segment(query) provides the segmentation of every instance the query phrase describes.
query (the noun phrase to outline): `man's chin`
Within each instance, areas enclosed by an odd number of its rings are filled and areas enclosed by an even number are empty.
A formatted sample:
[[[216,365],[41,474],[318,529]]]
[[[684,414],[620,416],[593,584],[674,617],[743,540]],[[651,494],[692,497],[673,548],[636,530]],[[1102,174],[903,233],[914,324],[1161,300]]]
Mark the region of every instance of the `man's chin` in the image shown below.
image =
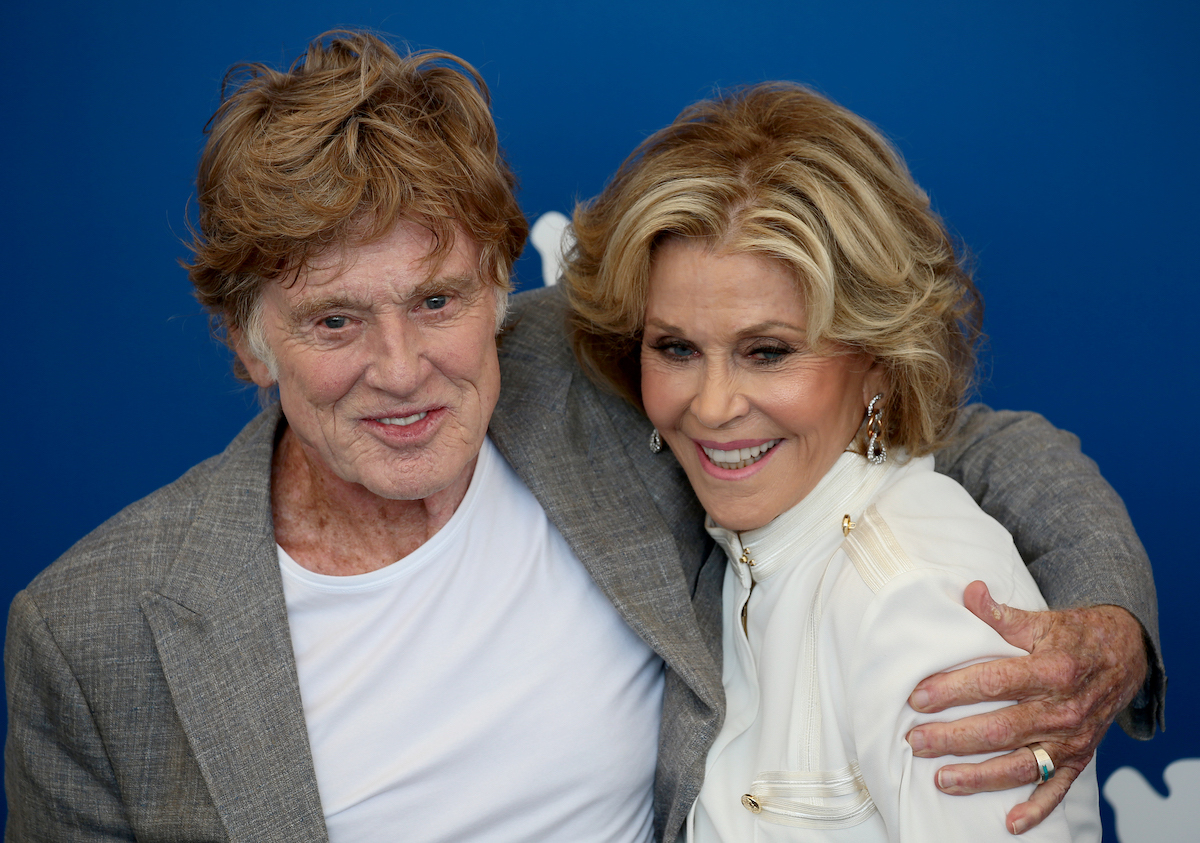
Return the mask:
[[[410,464],[394,467],[394,471],[384,474],[376,469],[366,473],[357,483],[375,496],[390,501],[414,501],[423,500],[431,502],[444,496],[455,497],[453,505],[457,505],[465,494],[472,477],[477,455],[473,455],[466,463],[449,468],[416,464]]]

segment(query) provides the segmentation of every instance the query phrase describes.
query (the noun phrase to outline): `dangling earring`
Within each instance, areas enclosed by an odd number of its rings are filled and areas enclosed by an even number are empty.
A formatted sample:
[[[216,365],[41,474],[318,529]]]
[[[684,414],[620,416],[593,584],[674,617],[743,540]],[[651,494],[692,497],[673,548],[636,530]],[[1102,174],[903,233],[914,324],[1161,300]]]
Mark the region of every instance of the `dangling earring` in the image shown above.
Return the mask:
[[[881,393],[875,395],[870,402],[866,412],[867,418],[867,430],[869,437],[866,452],[866,457],[872,464],[879,465],[885,462],[887,454],[885,445],[882,439],[883,432],[882,423],[882,409],[876,409],[876,404],[885,396]]]
[[[663,447],[662,440],[659,431],[654,427],[649,439],[649,448],[652,453],[656,454],[661,452]]]

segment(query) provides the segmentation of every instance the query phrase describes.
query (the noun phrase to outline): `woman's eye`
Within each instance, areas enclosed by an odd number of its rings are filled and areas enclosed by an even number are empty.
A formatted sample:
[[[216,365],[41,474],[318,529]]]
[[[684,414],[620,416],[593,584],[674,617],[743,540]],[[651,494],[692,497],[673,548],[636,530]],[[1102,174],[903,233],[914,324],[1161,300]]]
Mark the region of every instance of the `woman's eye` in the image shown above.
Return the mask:
[[[322,319],[321,324],[323,327],[336,330],[346,327],[349,321],[347,317],[343,316],[330,316]]]
[[[438,295],[426,298],[423,302],[426,309],[431,310],[439,310],[445,308],[449,302],[449,296],[445,295]]]
[[[692,356],[694,351],[691,347],[678,343],[668,343],[658,347],[660,351],[668,357],[682,359]]]
[[[780,359],[790,353],[790,349],[774,346],[765,346],[752,349],[750,353],[751,357],[767,362],[775,361]]]

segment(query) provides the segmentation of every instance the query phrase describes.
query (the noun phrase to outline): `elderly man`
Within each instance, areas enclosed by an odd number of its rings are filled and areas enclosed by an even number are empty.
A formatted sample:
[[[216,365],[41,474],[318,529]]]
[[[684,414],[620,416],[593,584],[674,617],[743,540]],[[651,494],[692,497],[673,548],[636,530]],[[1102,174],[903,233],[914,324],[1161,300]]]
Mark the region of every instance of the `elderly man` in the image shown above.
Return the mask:
[[[99,527],[19,593],[11,608],[6,654],[10,725],[7,747],[8,839],[305,841],[434,840],[676,840],[699,785],[706,751],[722,717],[718,613],[721,567],[677,464],[644,451],[648,426],[632,408],[596,390],[580,373],[564,343],[564,303],[552,290],[519,298],[515,323],[496,350],[510,270],[527,234],[477,73],[445,53],[401,57],[374,37],[344,32],[319,39],[287,74],[251,66],[215,116],[199,171],[200,228],[190,278],[236,352],[240,373],[279,397],[222,452]],[[1037,821],[1147,675],[1141,628],[1151,636],[1149,695],[1128,711],[1132,728],[1152,732],[1161,701],[1152,581],[1119,503],[1067,438],[1037,420],[975,409],[945,464],[1010,524],[1053,604],[1117,604],[1041,616],[1011,616],[974,593],[975,610],[1036,650],[1018,667],[993,667],[991,693],[1029,700],[987,722],[929,727],[909,737],[918,753],[966,752],[1044,742],[1064,771],[1018,810],[1022,822]],[[942,787],[954,793],[1033,782],[1032,754],[1024,749],[982,765],[949,767]],[[924,682],[913,703],[931,711],[978,696],[978,670]],[[1065,657],[1099,678],[1072,698],[1074,715],[1047,714],[1071,688],[1057,674]],[[1076,536],[1043,510],[1053,498],[1083,525]],[[1040,477],[1005,455],[1040,455]]]

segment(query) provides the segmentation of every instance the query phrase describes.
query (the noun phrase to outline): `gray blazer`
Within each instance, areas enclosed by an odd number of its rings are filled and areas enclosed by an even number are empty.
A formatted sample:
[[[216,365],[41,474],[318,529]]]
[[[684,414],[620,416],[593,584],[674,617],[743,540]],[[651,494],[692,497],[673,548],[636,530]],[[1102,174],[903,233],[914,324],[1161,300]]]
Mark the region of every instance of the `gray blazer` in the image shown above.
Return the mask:
[[[6,776],[10,813],[6,840],[322,841],[327,840],[304,720],[274,544],[269,492],[270,460],[281,424],[277,407],[253,420],[224,452],[117,515],[77,544],[13,600],[5,656],[9,709]],[[580,372],[563,340],[563,298],[553,289],[516,297],[516,324],[501,346],[503,390],[489,433],[626,620],[665,660],[666,686],[655,789],[656,831],[665,842],[676,839],[700,784],[705,754],[724,714],[720,677],[720,584],[725,562],[701,528],[702,513],[670,454],[651,455],[646,447],[649,425],[632,407],[597,390]],[[1046,494],[1065,498],[1090,529],[1080,537],[1008,512],[1022,552],[1031,551],[1052,602],[1109,602],[1124,605],[1140,618],[1158,648],[1153,587],[1147,562],[1120,504],[1070,438],[1036,418],[977,410],[968,416],[965,440],[951,448],[949,468],[1002,517],[1016,499],[1019,511],[1038,513]],[[1151,731],[1161,705],[1161,687],[1151,682],[1137,722]],[[1008,455],[1037,451],[1042,465],[1032,479]]]

